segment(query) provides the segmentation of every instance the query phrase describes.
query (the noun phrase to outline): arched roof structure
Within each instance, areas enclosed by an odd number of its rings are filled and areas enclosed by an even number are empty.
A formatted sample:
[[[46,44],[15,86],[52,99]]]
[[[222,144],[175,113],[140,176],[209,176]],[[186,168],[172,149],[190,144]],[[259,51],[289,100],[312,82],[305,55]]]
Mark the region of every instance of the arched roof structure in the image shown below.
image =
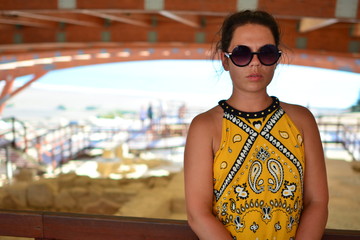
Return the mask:
[[[275,0],[271,1],[265,0],[127,0],[120,1],[114,0],[34,0],[30,1],[12,0],[0,0],[0,80],[5,82],[0,97],[0,114],[6,100],[18,93],[49,71],[77,66],[111,62],[158,59],[207,59],[211,57],[210,51],[223,18],[231,12],[247,9],[258,9],[271,12],[277,19],[282,30],[283,45],[286,53],[285,63],[342,70],[360,73],[360,0]],[[12,89],[16,77],[33,74],[34,78],[20,88]]]

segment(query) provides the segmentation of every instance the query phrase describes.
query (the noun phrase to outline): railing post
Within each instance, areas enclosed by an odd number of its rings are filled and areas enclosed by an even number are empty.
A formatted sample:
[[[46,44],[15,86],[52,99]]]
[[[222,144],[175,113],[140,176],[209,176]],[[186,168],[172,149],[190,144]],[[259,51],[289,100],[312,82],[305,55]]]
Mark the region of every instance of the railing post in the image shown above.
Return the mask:
[[[23,122],[22,124],[24,131],[24,137],[23,135],[24,141],[24,147],[23,152],[27,152],[28,148],[28,144],[27,133],[27,128],[25,124]]]
[[[42,163],[43,161],[43,155],[42,157],[43,151],[42,140],[42,136],[36,136],[36,141],[35,146],[37,153],[37,157],[38,163]]]
[[[11,182],[13,175],[12,166],[12,162],[11,162],[9,146],[5,146],[5,152],[6,158],[5,156],[6,161],[5,159],[6,171],[6,176],[9,182]]]
[[[12,142],[12,146],[15,150],[16,146],[16,134],[15,123],[15,119],[13,116],[11,119],[12,129],[12,133],[13,137]]]
[[[68,143],[69,158],[72,159],[74,158],[73,147],[73,143],[72,139],[73,133],[73,127],[70,123],[70,125],[68,125],[67,139]]]

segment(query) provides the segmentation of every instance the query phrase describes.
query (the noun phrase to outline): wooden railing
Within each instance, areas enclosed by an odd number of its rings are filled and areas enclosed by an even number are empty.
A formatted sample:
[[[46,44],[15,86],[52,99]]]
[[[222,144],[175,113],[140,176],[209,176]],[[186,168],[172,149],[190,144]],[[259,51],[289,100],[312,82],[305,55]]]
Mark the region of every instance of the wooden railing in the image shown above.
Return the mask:
[[[170,220],[127,217],[96,215],[91,215],[68,213],[41,212],[27,211],[0,210],[0,236],[8,236],[34,238],[36,240],[114,240],[193,240],[198,239],[185,220]],[[335,230],[327,229],[324,234],[322,240],[356,240],[360,239],[360,231],[354,230]]]

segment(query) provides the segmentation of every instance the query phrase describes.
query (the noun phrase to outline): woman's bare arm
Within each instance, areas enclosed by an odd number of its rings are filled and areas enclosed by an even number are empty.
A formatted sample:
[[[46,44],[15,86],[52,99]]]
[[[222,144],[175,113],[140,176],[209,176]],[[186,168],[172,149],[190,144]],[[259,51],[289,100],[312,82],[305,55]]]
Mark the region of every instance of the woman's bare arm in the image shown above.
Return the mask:
[[[323,150],[319,132],[315,119],[308,109],[298,106],[292,105],[284,108],[302,132],[304,140],[305,152],[305,163],[304,186],[304,194],[303,198],[304,204],[299,227],[297,231],[296,240],[321,240],[326,225],[328,214],[328,191],[326,170]]]
[[[185,172],[185,190],[188,220],[190,226],[200,239],[211,240],[221,240],[232,239],[229,233],[218,219],[212,214],[213,196],[213,140],[215,128],[213,125],[212,114],[208,113],[204,113],[196,117],[193,121],[189,129],[186,145],[185,152],[184,168]]]

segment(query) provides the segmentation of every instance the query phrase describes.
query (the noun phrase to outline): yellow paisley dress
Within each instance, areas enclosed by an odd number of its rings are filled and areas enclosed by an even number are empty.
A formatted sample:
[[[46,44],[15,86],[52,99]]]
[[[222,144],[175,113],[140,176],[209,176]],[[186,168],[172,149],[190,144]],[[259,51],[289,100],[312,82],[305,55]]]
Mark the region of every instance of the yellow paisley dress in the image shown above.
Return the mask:
[[[236,240],[293,240],[295,236],[301,214],[302,206],[304,167],[304,148],[301,134],[291,119],[281,107],[279,101],[276,97],[272,97],[274,102],[264,111],[250,113],[237,110],[227,104],[225,100],[218,102],[224,111],[222,123],[222,137],[220,147],[214,158],[214,195],[213,212]]]

